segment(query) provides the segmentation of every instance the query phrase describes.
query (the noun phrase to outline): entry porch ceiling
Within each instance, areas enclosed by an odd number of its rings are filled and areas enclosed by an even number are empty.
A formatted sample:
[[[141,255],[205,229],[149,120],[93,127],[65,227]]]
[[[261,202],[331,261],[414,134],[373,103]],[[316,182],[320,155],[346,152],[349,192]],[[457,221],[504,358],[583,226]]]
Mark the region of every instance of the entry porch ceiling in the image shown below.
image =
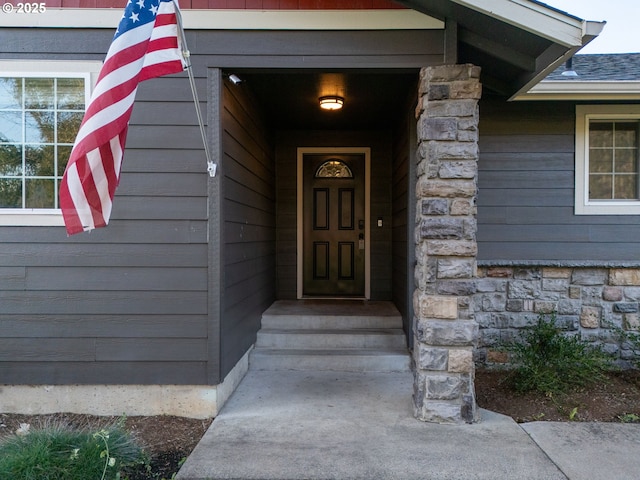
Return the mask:
[[[268,126],[274,129],[307,130],[381,130],[393,128],[400,116],[410,114],[415,104],[411,102],[417,97],[418,72],[317,71],[298,71],[281,72],[247,71],[237,71],[243,82],[238,85],[231,85],[230,88],[246,88],[254,97],[264,114]],[[344,108],[337,111],[326,111],[319,108],[319,97],[325,95],[337,95],[344,98]]]
[[[471,63],[482,67],[481,81],[485,90],[512,98],[527,91],[599,34],[605,22],[588,22],[533,0],[395,0],[401,4],[444,21],[446,26],[445,63]]]

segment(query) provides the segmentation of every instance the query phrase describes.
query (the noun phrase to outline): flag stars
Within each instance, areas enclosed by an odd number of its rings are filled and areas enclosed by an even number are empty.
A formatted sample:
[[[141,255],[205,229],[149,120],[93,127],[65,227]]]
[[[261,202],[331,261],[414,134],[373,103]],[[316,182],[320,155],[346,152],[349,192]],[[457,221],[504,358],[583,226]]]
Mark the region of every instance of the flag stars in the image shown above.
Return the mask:
[[[144,8],[144,0],[139,0],[136,2],[137,4],[141,9]]]
[[[149,9],[154,16],[157,15],[158,7],[158,5],[151,5],[149,8]]]
[[[132,12],[130,17],[128,18],[134,23],[139,21],[139,14],[137,13]]]

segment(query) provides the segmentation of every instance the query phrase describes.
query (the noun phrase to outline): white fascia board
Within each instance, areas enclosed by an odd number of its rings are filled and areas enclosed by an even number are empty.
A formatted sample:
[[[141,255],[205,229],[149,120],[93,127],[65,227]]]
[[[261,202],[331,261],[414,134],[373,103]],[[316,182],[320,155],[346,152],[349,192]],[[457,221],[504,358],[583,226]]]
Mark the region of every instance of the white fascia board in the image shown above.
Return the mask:
[[[514,100],[640,100],[640,81],[565,81],[543,81],[535,86],[527,92],[514,98]]]
[[[480,12],[509,24],[567,47],[583,46],[582,40],[586,30],[585,21],[546,7],[546,6],[526,0],[450,0],[455,3]]]
[[[415,30],[444,29],[444,22],[411,9],[369,10],[232,10],[182,9],[182,15],[185,29],[234,30]],[[46,12],[37,14],[0,14],[0,27],[108,28],[115,30],[122,16],[122,9],[89,9],[47,8]]]

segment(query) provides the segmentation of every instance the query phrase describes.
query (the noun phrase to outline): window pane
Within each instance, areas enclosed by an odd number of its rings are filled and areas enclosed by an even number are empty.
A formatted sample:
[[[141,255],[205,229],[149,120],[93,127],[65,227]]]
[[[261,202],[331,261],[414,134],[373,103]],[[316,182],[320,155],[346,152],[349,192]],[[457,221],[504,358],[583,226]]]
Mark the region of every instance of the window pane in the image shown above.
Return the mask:
[[[85,110],[85,78],[30,77],[29,76],[0,78],[0,208],[57,208],[56,187],[64,173]]]
[[[0,112],[0,142],[8,142],[17,143],[22,142],[22,112]]]
[[[589,199],[611,199],[613,194],[612,189],[612,175],[590,175],[589,182]]]
[[[637,175],[619,175],[615,177],[615,199],[637,199]]]
[[[58,115],[58,143],[74,143],[77,134],[83,117],[83,112],[60,112]]]
[[[615,144],[616,148],[625,147],[636,147],[637,145],[636,137],[637,133],[637,123],[623,122],[625,123],[615,122]]]
[[[591,122],[589,129],[589,143],[590,147],[613,147],[613,122]]]
[[[54,78],[25,78],[25,109],[54,109]]]
[[[22,208],[22,180],[18,179],[0,179],[0,208]]]
[[[26,179],[26,208],[55,208],[54,187],[54,180],[44,179]]]
[[[29,146],[29,145],[25,147],[25,154],[26,176],[54,176],[54,147],[51,145],[43,145]]]
[[[22,105],[22,78],[9,77],[7,78],[0,78],[0,109],[21,109]]]
[[[57,81],[57,96],[58,102],[57,107],[61,110],[84,110],[85,93],[84,90],[84,79],[80,78],[59,78]]]
[[[63,176],[66,166],[70,157],[71,152],[72,148],[71,146],[57,146],[58,156],[58,163],[57,176]]]
[[[55,143],[54,116],[53,112],[41,111],[39,112],[27,112],[25,115],[25,143]]]
[[[0,145],[0,175],[5,176],[17,176],[22,174],[22,149],[20,145]]]
[[[637,164],[637,151],[634,149],[628,149],[624,150],[616,150],[615,167],[616,172],[632,173],[636,173],[638,171]]]
[[[589,153],[589,167],[590,173],[609,173],[613,171],[613,151],[610,149],[599,150],[595,150],[591,149]]]

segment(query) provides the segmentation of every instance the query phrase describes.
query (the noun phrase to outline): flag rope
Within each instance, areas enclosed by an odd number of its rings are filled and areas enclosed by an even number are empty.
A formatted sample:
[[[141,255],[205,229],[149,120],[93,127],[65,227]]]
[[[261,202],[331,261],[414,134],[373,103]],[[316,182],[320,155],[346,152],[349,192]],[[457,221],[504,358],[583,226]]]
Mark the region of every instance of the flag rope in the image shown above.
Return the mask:
[[[181,13],[178,5],[177,0],[173,0],[177,7],[176,12],[177,23],[180,34],[183,58],[184,58],[194,102],[198,121],[203,142],[207,164],[207,170],[211,178],[216,176],[217,165],[212,159],[206,135],[206,131],[202,115],[190,58],[190,52],[187,45],[185,32],[184,31]]]

